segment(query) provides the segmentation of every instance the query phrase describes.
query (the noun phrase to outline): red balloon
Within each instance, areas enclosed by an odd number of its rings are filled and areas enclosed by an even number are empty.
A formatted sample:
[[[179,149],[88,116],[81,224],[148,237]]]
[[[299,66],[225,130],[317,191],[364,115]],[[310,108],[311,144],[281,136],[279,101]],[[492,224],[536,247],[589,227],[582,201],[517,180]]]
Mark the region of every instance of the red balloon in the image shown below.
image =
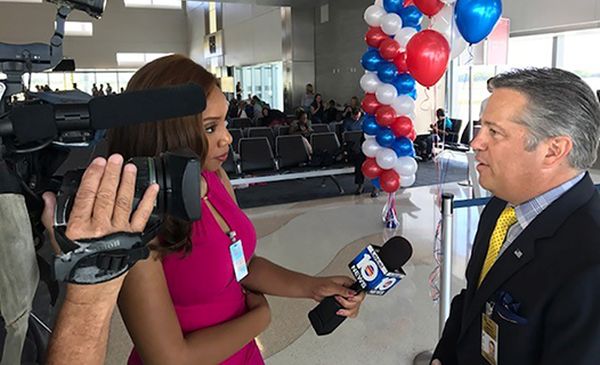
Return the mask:
[[[367,113],[374,115],[380,106],[381,108],[381,104],[377,101],[375,94],[369,93],[367,93],[362,101],[361,105],[363,110]]]
[[[394,64],[397,68],[398,69],[398,73],[408,73],[408,68],[406,62],[406,52],[401,52],[394,58],[393,62]]]
[[[406,50],[407,58],[406,62],[410,73],[418,83],[426,87],[430,87],[437,83],[444,74],[448,64],[450,53],[450,47],[448,42],[445,37],[438,32],[430,29],[419,32],[413,36],[407,45]]]
[[[407,136],[413,131],[413,127],[411,119],[405,116],[401,116],[397,118],[396,118],[394,122],[390,127],[393,132],[395,136],[400,137]]]
[[[393,107],[385,105],[386,106],[382,106],[376,111],[375,116],[376,120],[379,125],[383,127],[387,127],[391,125],[395,121],[396,117],[396,113]]]
[[[400,178],[396,171],[392,169],[393,170],[386,170],[381,174],[380,179],[380,184],[382,189],[386,192],[391,193],[397,191],[400,186]]]
[[[379,27],[369,27],[369,29],[367,32],[365,36],[365,40],[368,45],[375,48],[378,48],[383,41],[391,38]]]
[[[394,60],[401,52],[399,43],[393,39],[389,38],[381,42],[379,49],[381,57],[389,61]]]
[[[436,14],[444,7],[444,3],[442,1],[438,0],[413,0],[414,4],[421,12],[430,17],[434,16]]]
[[[408,138],[412,141],[414,142],[417,136],[416,132],[413,128],[407,137]]]
[[[374,179],[378,177],[382,174],[383,170],[377,165],[375,158],[367,158],[361,167],[361,172],[362,170],[363,175],[370,179]]]
[[[403,6],[406,7],[407,7],[414,4],[414,0],[404,0]]]

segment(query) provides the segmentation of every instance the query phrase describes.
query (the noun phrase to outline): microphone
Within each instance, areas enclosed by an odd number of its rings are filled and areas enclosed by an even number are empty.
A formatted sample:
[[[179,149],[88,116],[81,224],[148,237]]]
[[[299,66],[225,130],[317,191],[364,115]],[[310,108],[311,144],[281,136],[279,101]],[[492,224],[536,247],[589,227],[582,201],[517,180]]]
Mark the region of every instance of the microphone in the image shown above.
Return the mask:
[[[201,113],[206,108],[206,100],[202,87],[196,84],[187,84],[146,90],[134,91],[116,95],[103,96],[92,98],[88,103],[70,102],[66,96],[62,99],[50,98],[50,104],[45,104],[18,106],[12,109],[6,118],[0,118],[0,137],[14,135],[19,143],[25,143],[54,138],[61,132],[93,130],[98,130],[193,115]]]
[[[382,247],[371,245],[367,246],[348,266],[357,280],[350,288],[358,293],[365,291],[369,294],[378,295],[383,295],[401,280],[405,275],[402,267],[410,258],[413,252],[411,244],[403,237],[395,236],[388,240]],[[338,310],[344,308],[336,301],[334,295],[323,299],[308,315],[310,322],[318,336],[330,334],[347,318],[336,314]]]

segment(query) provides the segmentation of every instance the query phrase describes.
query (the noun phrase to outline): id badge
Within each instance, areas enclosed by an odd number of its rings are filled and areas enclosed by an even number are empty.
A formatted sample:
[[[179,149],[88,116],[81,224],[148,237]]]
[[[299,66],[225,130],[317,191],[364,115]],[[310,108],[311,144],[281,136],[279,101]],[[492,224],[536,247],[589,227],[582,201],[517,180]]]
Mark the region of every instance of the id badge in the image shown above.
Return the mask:
[[[248,273],[248,271],[243,250],[242,241],[238,239],[231,244],[229,248],[236,279],[239,283]]]
[[[498,364],[498,325],[491,317],[493,310],[493,306],[486,302],[486,312],[482,314],[482,323],[481,346],[481,353],[484,358],[489,364],[494,365]]]

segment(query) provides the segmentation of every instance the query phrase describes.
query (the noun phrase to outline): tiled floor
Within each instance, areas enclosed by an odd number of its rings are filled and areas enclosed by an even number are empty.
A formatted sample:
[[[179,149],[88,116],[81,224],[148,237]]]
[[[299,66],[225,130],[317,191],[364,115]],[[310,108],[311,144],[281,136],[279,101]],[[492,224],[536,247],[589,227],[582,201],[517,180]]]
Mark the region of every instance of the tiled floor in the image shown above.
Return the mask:
[[[392,291],[383,297],[368,297],[357,319],[347,321],[329,336],[317,337],[309,326],[306,315],[315,304],[308,301],[299,302],[292,299],[270,298],[273,314],[273,324],[259,339],[268,364],[357,364],[366,363],[389,364],[411,364],[415,353],[432,348],[437,337],[438,310],[430,295],[429,276],[434,268],[433,247],[435,228],[441,216],[435,202],[438,191],[437,187],[422,187],[407,190],[397,195],[397,209],[401,226],[395,233],[404,236],[413,244],[414,255],[405,268],[408,276]],[[347,263],[367,244],[381,244],[385,241],[383,237],[395,234],[383,229],[381,214],[385,199],[384,195],[374,200],[366,194],[359,197],[345,197],[300,204],[252,209],[247,211],[260,233],[267,225],[269,233],[261,237],[257,253],[289,268],[312,274],[349,274]],[[457,212],[457,225],[455,233],[456,290],[460,289],[467,248],[466,241],[467,211]],[[456,194],[457,198],[466,198],[465,189],[456,184],[448,184],[443,190]],[[280,220],[284,223],[279,229],[273,230],[274,220]]]

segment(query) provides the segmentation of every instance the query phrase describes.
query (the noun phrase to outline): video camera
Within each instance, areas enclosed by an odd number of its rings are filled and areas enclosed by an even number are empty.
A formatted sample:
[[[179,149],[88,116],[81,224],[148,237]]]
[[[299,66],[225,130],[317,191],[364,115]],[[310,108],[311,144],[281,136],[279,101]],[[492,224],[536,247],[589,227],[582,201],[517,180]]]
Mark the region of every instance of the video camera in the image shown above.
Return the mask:
[[[160,190],[153,214],[145,232],[134,237],[110,237],[111,244],[91,244],[70,241],[63,236],[69,213],[83,171],[68,171],[63,178],[55,174],[73,149],[94,146],[101,138],[104,131],[109,128],[199,114],[205,109],[205,97],[201,86],[191,84],[94,98],[78,90],[54,93],[49,92],[31,93],[23,82],[24,74],[43,71],[56,67],[63,59],[62,46],[66,18],[73,9],[84,11],[97,19],[101,16],[105,7],[105,0],[46,0],[57,5],[56,28],[49,44],[37,43],[17,45],[0,43],[0,71],[7,77],[0,81],[0,194],[10,193],[24,195],[37,249],[44,242],[44,228],[40,221],[43,208],[42,192],[58,191],[55,224],[56,237],[64,253],[55,260],[54,271],[57,279],[77,283],[96,283],[108,280],[122,274],[137,260],[148,256],[147,242],[155,236],[166,215],[189,221],[198,220],[201,214],[200,191],[200,160],[192,151],[172,151],[157,157],[138,157],[131,160],[138,168],[135,203],[139,202],[147,186],[158,182]],[[13,96],[23,93],[25,101],[13,101]]]

